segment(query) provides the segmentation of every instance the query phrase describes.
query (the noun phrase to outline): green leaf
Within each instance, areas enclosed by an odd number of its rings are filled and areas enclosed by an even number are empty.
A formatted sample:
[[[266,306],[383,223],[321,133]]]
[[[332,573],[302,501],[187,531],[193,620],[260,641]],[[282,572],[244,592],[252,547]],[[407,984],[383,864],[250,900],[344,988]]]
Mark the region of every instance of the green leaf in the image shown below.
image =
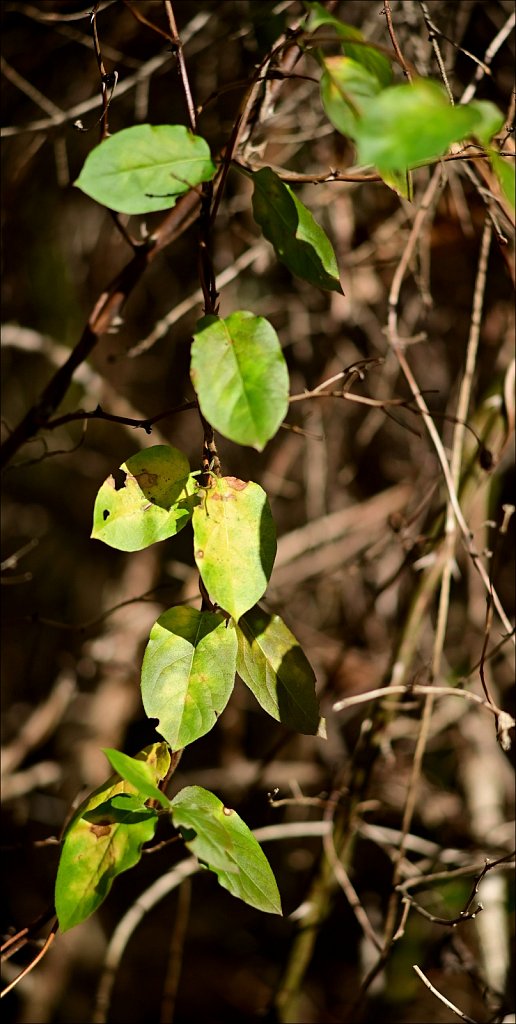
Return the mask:
[[[375,165],[381,172],[403,171],[418,164],[435,159],[445,154],[451,144],[471,135],[482,120],[481,114],[471,105],[450,105],[444,90],[436,83],[428,81],[419,81],[412,84],[402,84],[387,89],[366,104],[361,117],[357,122],[355,135],[360,163]]]
[[[276,882],[268,861],[249,828],[234,810],[226,807],[214,794],[198,786],[189,786],[180,791],[172,802],[172,816],[174,825],[182,830],[184,842],[201,863],[217,874],[219,883],[233,895],[259,910],[270,913],[281,914],[281,902]]]
[[[261,452],[269,439],[275,435],[288,410],[289,375],[276,331],[267,320],[245,311],[237,311],[223,320],[213,316],[204,317],[198,325],[191,351],[191,378],[199,400],[201,411],[210,424],[224,436],[239,444],[252,446]]]
[[[242,616],[237,627],[238,645],[237,672],[265,711],[288,728],[310,735],[317,734],[319,726],[319,711],[315,688],[315,674],[298,641],[278,615],[273,615],[256,606]]]
[[[307,31],[312,32],[321,26],[332,27],[342,39],[342,49],[344,54],[363,66],[368,72],[376,77],[381,87],[387,87],[392,82],[392,68],[390,60],[377,49],[372,46],[362,45],[365,38],[362,32],[358,29],[342,22],[323,7],[319,2],[306,2],[305,7],[310,11],[310,16],[307,26]]]
[[[259,600],[265,591],[272,569],[276,552],[275,528],[266,494],[258,484],[230,477],[212,478],[213,484],[205,493],[205,498],[194,510],[193,519],[195,560],[204,584],[212,601],[217,604],[236,620]]]
[[[491,163],[494,171],[499,181],[504,194],[513,208],[515,208],[515,191],[516,185],[514,164],[510,159],[506,159],[494,150],[490,150],[489,153]]]
[[[353,139],[356,137],[358,120],[368,102],[380,92],[381,88],[377,78],[359,63],[348,57],[326,57],[323,63],[323,72],[320,85],[322,103],[327,116],[336,129],[343,134]]]
[[[310,212],[296,196],[290,187],[286,184],[269,168],[263,168],[253,174],[254,191],[253,196],[253,216],[262,229],[265,238],[272,243],[278,257],[292,273],[317,287],[342,293],[337,262],[333,248],[323,229],[317,223]]]
[[[413,191],[412,174],[410,170],[400,171],[384,171],[381,176],[386,185],[400,196],[410,201],[413,199]]]
[[[216,168],[211,159],[209,147],[204,139],[194,135],[184,126],[142,124],[122,130],[111,136],[91,151],[75,184],[87,195],[111,209],[125,214],[141,214],[173,207],[179,196],[214,176]]]
[[[149,763],[129,756],[113,748],[103,748],[103,752],[113,768],[121,777],[134,786],[140,796],[157,800],[163,806],[168,807],[170,802],[163,792],[159,790],[154,781],[155,772]]]
[[[112,776],[83,802],[67,827],[58,868],[55,891],[55,903],[60,929],[65,931],[85,920],[99,907],[108,894],[115,877],[139,862],[142,844],[153,838],[158,816],[154,810],[145,808],[135,786],[117,774]],[[166,743],[155,743],[136,755],[136,761],[147,762],[155,784],[165,777],[170,764],[170,755]]]
[[[177,449],[163,444],[145,449],[130,457],[120,468],[127,474],[124,486],[117,491],[112,475],[102,484],[96,499],[94,509],[92,537],[120,550],[127,551],[139,550],[177,534],[190,520],[195,502],[196,481],[189,475],[190,468],[186,456]]]
[[[159,618],[152,628],[144,657],[142,671],[142,699],[147,716],[160,719],[157,728],[173,749],[183,748],[211,730],[229,700],[235,681],[237,643],[234,626],[221,615],[184,606],[170,609]]]
[[[489,101],[477,100],[467,105],[467,108],[476,112],[479,116],[479,120],[475,126],[473,134],[479,140],[481,144],[487,147],[492,138],[499,132],[504,123],[504,116],[496,105]]]

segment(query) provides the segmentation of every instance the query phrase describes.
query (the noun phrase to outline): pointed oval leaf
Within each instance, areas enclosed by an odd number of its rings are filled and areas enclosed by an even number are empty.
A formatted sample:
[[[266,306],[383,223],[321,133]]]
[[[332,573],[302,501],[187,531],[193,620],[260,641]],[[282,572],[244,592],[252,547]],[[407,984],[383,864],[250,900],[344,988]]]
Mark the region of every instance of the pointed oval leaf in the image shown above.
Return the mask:
[[[198,397],[202,413],[212,426],[226,437],[239,444],[251,446],[261,452],[269,439],[275,435],[288,410],[289,375],[276,331],[266,319],[245,311],[238,311],[223,319],[213,316],[204,317],[198,325],[191,351],[191,378]]]
[[[319,710],[315,687],[315,674],[298,641],[278,615],[272,615],[257,606],[248,611],[240,618],[237,629],[238,645],[237,672],[267,713],[287,727],[306,734],[317,735],[319,727]]]
[[[321,98],[326,115],[337,130],[342,134],[356,139],[358,121],[367,103],[380,92],[381,88],[377,78],[358,62],[348,57],[326,57],[323,63],[323,72],[320,84]]]
[[[175,535],[190,521],[195,501],[196,482],[189,475],[190,468],[186,456],[175,448],[165,445],[158,445],[143,450],[132,456],[120,468],[127,474],[124,486],[117,491],[112,475],[102,484],[96,499],[94,509],[92,537],[120,550],[127,551],[139,550]]]
[[[272,243],[278,257],[292,273],[317,287],[342,293],[337,262],[333,248],[327,236],[310,212],[300,201],[290,187],[270,168],[263,168],[253,174],[254,191],[253,196],[253,216],[262,229],[265,238]]]
[[[259,910],[270,913],[281,914],[281,902],[275,878],[265,855],[249,828],[234,810],[226,807],[214,794],[198,786],[189,786],[180,791],[172,802],[172,817],[175,826],[184,830],[183,838],[188,847],[196,857],[218,876],[219,884],[236,897]]]
[[[364,38],[363,33],[355,27],[342,22],[328,11],[318,1],[304,4],[310,12],[310,16],[306,31],[311,32],[322,26],[333,28],[341,39],[342,49],[345,55],[352,58],[377,78],[382,87],[386,87],[392,82],[392,68],[390,60],[373,46],[362,45]]]
[[[237,642],[234,626],[219,614],[204,612],[185,606],[170,609],[161,616],[153,626],[145,652],[142,669],[142,699],[147,716],[159,718],[158,730],[174,750],[183,748],[211,730],[229,700],[235,680]]]
[[[356,126],[355,133],[360,163],[376,165],[381,174],[385,171],[402,171],[409,167],[435,159],[445,154],[450,145],[474,133],[476,126],[483,124],[483,116],[473,105],[451,106],[445,93],[437,83],[428,81],[418,81],[413,83],[391,86],[366,104]]]
[[[154,781],[155,772],[149,763],[129,756],[113,748],[103,748],[103,752],[114,770],[135,788],[139,796],[156,800],[163,806],[168,807],[170,802],[163,792],[159,790]]]
[[[67,827],[60,858],[55,889],[55,903],[60,929],[65,931],[82,922],[96,910],[107,896],[115,877],[135,865],[140,859],[142,845],[153,837],[157,820],[156,812],[145,807],[134,786],[116,774],[112,776],[83,802]],[[135,759],[147,762],[151,768],[155,784],[165,777],[170,763],[170,755],[165,743],[156,743],[140,752]],[[120,797],[132,798],[121,805]]]
[[[212,601],[217,604],[236,620],[262,597],[271,574],[276,552],[275,528],[266,494],[258,484],[239,480],[233,477],[213,478],[213,486],[206,490],[204,499],[194,510],[193,519],[195,560],[204,584]]]
[[[204,139],[194,135],[184,126],[143,124],[124,129],[109,137],[90,152],[75,185],[91,198],[115,211],[128,214],[141,214],[173,207],[180,195],[214,176],[216,168],[211,159],[209,147]]]

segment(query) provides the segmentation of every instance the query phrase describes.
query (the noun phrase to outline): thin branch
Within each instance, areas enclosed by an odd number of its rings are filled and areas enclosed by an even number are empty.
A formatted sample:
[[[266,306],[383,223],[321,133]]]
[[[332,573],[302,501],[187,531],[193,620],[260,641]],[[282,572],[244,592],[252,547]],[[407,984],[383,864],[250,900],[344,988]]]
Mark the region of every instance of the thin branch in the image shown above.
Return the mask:
[[[183,51],[183,44],[179,35],[173,9],[172,0],[164,0],[164,4],[171,32],[172,40],[173,45],[177,54],[179,70],[191,128],[192,132],[196,134],[197,128],[197,120],[195,104],[194,104]]]
[[[394,684],[342,699],[333,705],[332,710],[336,712],[374,700],[379,700],[387,698],[395,694],[407,696],[417,695],[426,696],[430,695],[441,696],[454,696],[462,698],[483,707],[496,717],[500,714],[500,708],[481,696],[470,691],[453,687],[424,685],[416,684],[398,685]]]
[[[454,105],[454,98],[449,83],[444,62],[436,36],[437,32],[430,18],[427,4],[420,0],[420,5],[428,32],[430,40],[443,82],[451,104]],[[485,74],[487,66],[483,64]]]
[[[153,425],[158,422],[173,415],[198,407],[197,400],[186,401],[175,407],[157,414],[155,416],[142,419],[137,419],[116,414],[111,414],[103,410],[99,404],[94,410],[87,411],[80,409],[48,421],[45,426],[44,430],[52,430],[72,422],[78,421],[99,420],[110,422],[145,430],[146,434],[151,434]]]
[[[385,15],[389,34],[396,56],[405,76],[410,83],[412,80],[412,75],[400,49],[396,34],[393,26],[391,6],[390,0],[385,0],[383,10]]]
[[[489,68],[495,55],[514,29],[516,22],[516,14],[513,12],[507,19],[505,23],[500,29],[487,48],[484,55],[483,64],[477,67],[475,74],[469,86],[465,89],[460,101],[461,104],[469,103],[473,98],[476,92],[478,85],[486,73],[486,68]]]
[[[62,366],[57,370],[44,389],[39,399],[28,411],[1,446],[0,453],[0,465],[4,466],[24,443],[48,423],[67,391],[75,371],[89,356],[101,337],[119,315],[127,299],[149,265],[161,251],[184,232],[198,214],[199,198],[193,189],[179,200],[144,246],[135,253],[132,259],[114,279],[97,301],[79,341]]]
[[[52,926],[51,930],[42,948],[28,965],[14,978],[12,982],[5,987],[0,994],[0,998],[4,998],[7,994],[13,990],[19,982],[23,980],[37,965],[41,961],[48,951],[55,938],[58,928],[57,920]]]
[[[25,133],[44,132],[78,118],[94,109],[99,102],[96,95],[59,114],[55,114],[48,118],[31,122],[24,126],[8,126],[0,129],[0,137],[10,137]],[[119,98],[136,87],[140,82],[148,79],[165,64],[170,61],[170,52],[168,48],[164,53],[156,55],[139,67],[137,71],[118,85],[117,94]],[[183,45],[200,32],[212,17],[212,13],[208,11],[201,11],[195,15],[182,32]]]
[[[124,356],[131,358],[135,358],[150,349],[159,339],[163,337],[172,326],[203,300],[202,288],[198,289],[179,303],[164,317],[158,321],[153,329],[145,338],[128,349]],[[237,278],[243,270],[252,265],[258,259],[268,252],[268,247],[264,242],[260,241],[244,252],[231,265],[221,272],[217,279],[217,286],[219,290]]]
[[[112,992],[116,974],[127,945],[145,915],[184,881],[200,870],[200,865],[196,858],[191,857],[182,861],[169,872],[156,880],[146,891],[142,893],[121,920],[113,932],[105,957],[103,972],[100,980],[92,1024],[106,1024],[109,1013]],[[293,822],[269,826],[253,830],[253,834],[258,842],[277,841],[295,838],[322,837],[328,830],[328,823],[321,821],[313,822]]]
[[[190,878],[185,878],[179,888],[178,903],[173,928],[169,951],[169,958],[167,966],[160,1012],[160,1024],[170,1024],[173,1020],[176,1001],[180,981],[184,947],[189,917],[191,898],[191,883]]]
[[[338,855],[334,839],[334,819],[339,793],[335,792],[327,803],[327,809],[325,813],[325,821],[329,822],[331,826],[330,830],[323,836],[323,845],[326,856],[333,870],[335,876],[364,934],[379,952],[383,946],[381,940],[377,935],[343,864]]]
[[[450,919],[441,917],[433,914],[420,905],[415,898],[406,893],[402,898],[402,903],[407,904],[423,917],[433,923],[448,927],[454,928],[458,925],[470,920],[474,920],[484,908],[480,904],[472,911],[462,911],[454,918]]]
[[[423,972],[417,965],[413,965],[413,968],[429,990],[449,1009],[468,1024],[479,1024],[472,1018],[471,1018],[462,1011],[454,1004],[445,997],[435,988]]]

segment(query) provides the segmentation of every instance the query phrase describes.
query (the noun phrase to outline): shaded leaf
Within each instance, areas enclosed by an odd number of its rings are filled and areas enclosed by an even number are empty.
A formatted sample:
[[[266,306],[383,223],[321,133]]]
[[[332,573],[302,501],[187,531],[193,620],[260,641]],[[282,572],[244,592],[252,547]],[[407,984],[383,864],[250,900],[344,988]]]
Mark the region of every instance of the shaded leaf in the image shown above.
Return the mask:
[[[237,629],[238,643],[237,672],[264,710],[283,725],[299,732],[316,735],[319,727],[319,711],[315,688],[315,674],[299,643],[280,617],[269,613],[257,606],[248,611],[240,618]]]
[[[96,201],[118,212],[129,214],[141,214],[173,207],[179,196],[214,176],[216,169],[211,159],[209,147],[205,140],[192,134],[186,127],[179,125],[160,125],[141,124],[124,129],[109,137],[90,152],[75,185]]]
[[[253,196],[253,216],[262,229],[265,238],[272,243],[278,257],[292,273],[317,287],[342,293],[337,262],[333,248],[327,236],[310,212],[300,201],[290,187],[269,168],[263,168],[253,174],[254,191]]]
[[[214,794],[198,786],[189,786],[180,791],[172,802],[172,816],[174,825],[182,830],[185,843],[198,860],[218,875],[219,884],[233,895],[259,910],[270,913],[281,914],[281,902],[276,882],[268,861],[257,841],[248,827],[234,810],[226,807]]]
[[[392,68],[390,60],[373,46],[361,45],[365,38],[362,32],[355,27],[342,22],[328,11],[319,2],[306,2],[305,7],[310,11],[310,16],[307,26],[307,31],[312,32],[322,26],[333,28],[341,38],[344,54],[363,66],[368,72],[376,77],[381,87],[387,87],[392,82]]]
[[[326,57],[323,63],[323,72],[320,85],[322,103],[327,116],[337,130],[352,139],[356,137],[358,120],[363,112],[367,103],[379,93],[381,88],[377,78],[359,63],[348,57]]]
[[[204,317],[198,325],[191,351],[191,378],[199,400],[201,411],[210,424],[224,436],[239,444],[251,446],[261,451],[269,439],[274,436],[288,409],[289,375],[276,331],[267,320],[245,311],[238,311],[223,319],[213,316]]]
[[[195,500],[196,483],[189,475],[190,468],[186,455],[174,448],[163,444],[145,449],[130,457],[120,468],[127,474],[124,486],[117,491],[112,475],[102,484],[96,499],[94,509],[92,537],[120,550],[127,551],[139,550],[177,534],[190,520]]]
[[[394,86],[387,89],[366,104],[355,128],[360,163],[375,165],[380,172],[404,171],[408,168],[444,155],[451,144],[471,135],[482,120],[480,113],[471,105],[462,105],[451,106],[444,91],[436,82],[418,81],[414,83]]]
[[[206,490],[204,499],[194,510],[193,519],[195,560],[205,586],[211,599],[236,620],[259,600],[265,591],[272,569],[276,552],[275,528],[266,494],[258,484],[239,480],[233,477],[213,478],[213,486]]]
[[[211,730],[229,700],[235,681],[237,643],[234,626],[221,615],[184,606],[170,609],[159,618],[152,628],[144,657],[142,669],[142,699],[147,716],[160,719],[157,728],[173,749],[183,748]]]
[[[108,894],[115,877],[135,865],[140,859],[142,845],[153,837],[157,820],[156,811],[145,807],[135,787],[117,774],[112,776],[83,802],[67,827],[62,848],[55,888],[55,903],[60,929],[65,931],[86,919],[98,908]],[[166,743],[156,743],[146,748],[137,755],[135,760],[147,762],[155,784],[165,777],[170,764],[170,755]],[[120,803],[120,797],[130,798],[126,805]]]

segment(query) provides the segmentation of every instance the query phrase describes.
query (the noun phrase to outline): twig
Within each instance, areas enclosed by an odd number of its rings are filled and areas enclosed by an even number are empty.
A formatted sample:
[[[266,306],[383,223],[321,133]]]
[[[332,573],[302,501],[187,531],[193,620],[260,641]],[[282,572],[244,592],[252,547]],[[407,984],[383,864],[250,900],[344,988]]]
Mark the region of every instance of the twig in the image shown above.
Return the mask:
[[[167,967],[160,1012],[160,1024],[172,1024],[176,1000],[181,974],[184,946],[189,916],[191,897],[191,883],[190,878],[185,878],[179,888],[177,910],[175,916],[169,954],[169,959]]]
[[[128,942],[145,915],[186,879],[195,874],[200,868],[199,862],[193,857],[183,860],[169,872],[159,878],[138,898],[121,920],[114,931],[106,953],[103,972],[100,980],[92,1024],[106,1024],[109,1012],[112,991],[117,971]],[[328,823],[321,821],[313,822],[295,822],[269,826],[252,831],[258,842],[277,841],[284,839],[314,837],[321,837],[328,831]]]
[[[108,81],[110,76],[107,75],[101,52],[99,39],[97,29],[96,19],[98,10],[98,4],[96,3],[93,8],[90,19],[92,30],[94,49],[100,76],[101,84],[101,90],[102,108],[101,123],[100,142],[109,137],[109,122],[108,124],[110,98],[108,95]],[[114,72],[113,89],[118,77],[117,72]],[[114,93],[112,88],[111,95]]]
[[[164,4],[171,32],[173,45],[177,54],[179,68],[191,129],[194,134],[197,129],[197,121],[196,110],[191,91],[183,50],[183,44],[178,32],[172,4],[171,0],[164,0]]]
[[[460,528],[465,546],[488,592],[492,594],[493,602],[507,633],[512,633],[512,626],[496,592],[492,587],[488,574],[473,543],[473,539],[461,509],[449,464],[439,435],[422,394],[418,387],[403,351],[403,341],[398,334],[398,308],[401,286],[416,243],[417,237],[428,211],[434,203],[440,182],[440,171],[436,169],[426,190],[415,218],[408,240],[392,281],[389,297],[389,308],[387,334],[389,341],[423,418],[440,463],[448,492],[450,505]]]
[[[49,381],[39,399],[28,411],[1,446],[0,453],[0,465],[5,465],[18,450],[25,441],[32,437],[48,422],[65,395],[75,371],[88,357],[102,336],[118,316],[125,302],[147,267],[165,247],[182,234],[197,215],[200,199],[194,190],[181,197],[176,205],[166,216],[145,246],[136,251],[132,259],[115,278],[100,297],[95,306],[79,341],[66,360]]]
[[[405,76],[410,83],[412,80],[411,73],[401,51],[393,25],[391,6],[390,0],[385,0],[383,10],[385,15],[389,34],[396,56]]]
[[[45,701],[39,705],[35,709],[22,725],[15,739],[2,749],[2,774],[12,773],[23,761],[29,753],[42,744],[60,722],[76,691],[75,679],[64,672],[59,678]]]
[[[148,351],[169,329],[198,304],[202,303],[203,295],[202,289],[198,288],[195,292],[179,303],[164,317],[157,322],[150,334],[127,350],[125,357],[135,358],[144,352]],[[217,286],[219,290],[237,278],[243,270],[250,266],[267,252],[267,246],[262,242],[258,242],[238,257],[231,266],[222,271],[217,280]]]
[[[496,716],[500,714],[500,710],[497,706],[481,696],[470,691],[453,687],[424,685],[418,684],[396,685],[394,684],[342,699],[333,705],[332,710],[336,712],[374,700],[380,700],[396,694],[409,696],[414,695],[427,696],[431,695],[440,696],[457,696],[483,707]]]
[[[467,921],[474,920],[484,908],[480,903],[473,911],[462,911],[454,918],[450,919],[441,917],[433,914],[420,905],[415,898],[406,893],[402,898],[402,903],[407,904],[423,917],[433,923],[452,928]]]
[[[449,83],[443,58],[436,37],[437,31],[431,20],[428,9],[427,4],[420,0],[420,5],[428,32],[430,41],[434,52],[442,79],[451,104],[454,105],[454,98]],[[484,74],[487,70],[487,67],[484,63]]]
[[[99,99],[95,96],[59,114],[55,114],[50,117],[32,122],[24,126],[8,126],[0,129],[0,137],[10,137],[25,133],[43,132],[76,119],[95,108]],[[117,94],[120,97],[134,88],[141,82],[149,78],[166,63],[170,61],[170,50],[164,51],[146,62],[133,74],[118,85]],[[183,45],[202,30],[212,16],[211,12],[201,11],[195,15],[182,32]],[[88,13],[91,14],[91,7]]]
[[[437,620],[433,646],[431,673],[432,680],[438,678],[440,674],[449,610],[450,593],[455,550],[456,522],[452,505],[451,494],[456,495],[459,486],[465,429],[463,425],[467,416],[479,337],[487,268],[487,262],[491,238],[490,223],[486,220],[482,240],[473,299],[473,306],[465,368],[460,387],[452,453],[449,471],[451,486],[447,506],[445,533],[446,535]],[[417,740],[402,820],[402,835],[408,835],[417,800],[424,756],[429,734],[435,696],[430,692],[426,697]],[[393,892],[389,907],[385,929],[386,938],[391,934],[397,911],[397,895]],[[403,837],[399,847],[393,875],[393,887],[398,883],[404,855],[404,842]],[[495,712],[498,722],[499,708]]]
[[[514,28],[516,23],[516,14],[513,12],[507,19],[505,23],[492,40],[485,52],[482,65],[477,67],[475,74],[469,86],[465,89],[460,101],[461,104],[469,103],[475,94],[479,83],[486,74],[486,68],[489,68],[494,57]]]
[[[1,992],[0,998],[5,997],[21,981],[33,970],[46,954],[55,938],[58,928],[57,921],[52,926],[51,930],[43,946],[33,959]]]
[[[468,1024],[479,1024],[475,1020],[467,1015],[440,993],[432,984],[423,972],[417,965],[413,965],[413,968],[429,990],[449,1009]]]
[[[338,792],[335,792],[327,803],[327,809],[325,813],[325,821],[329,822],[331,826],[330,830],[323,836],[323,845],[326,856],[332,868],[336,878],[364,934],[379,952],[383,946],[381,940],[377,935],[343,864],[337,853],[334,838],[334,824],[333,820],[337,806]]]
[[[47,422],[44,429],[52,430],[75,421],[100,420],[119,424],[145,430],[146,434],[151,434],[153,425],[158,422],[168,417],[197,407],[197,401],[184,401],[180,405],[147,418],[139,419],[106,412],[99,405],[93,410],[87,411],[80,409],[53,419]]]

